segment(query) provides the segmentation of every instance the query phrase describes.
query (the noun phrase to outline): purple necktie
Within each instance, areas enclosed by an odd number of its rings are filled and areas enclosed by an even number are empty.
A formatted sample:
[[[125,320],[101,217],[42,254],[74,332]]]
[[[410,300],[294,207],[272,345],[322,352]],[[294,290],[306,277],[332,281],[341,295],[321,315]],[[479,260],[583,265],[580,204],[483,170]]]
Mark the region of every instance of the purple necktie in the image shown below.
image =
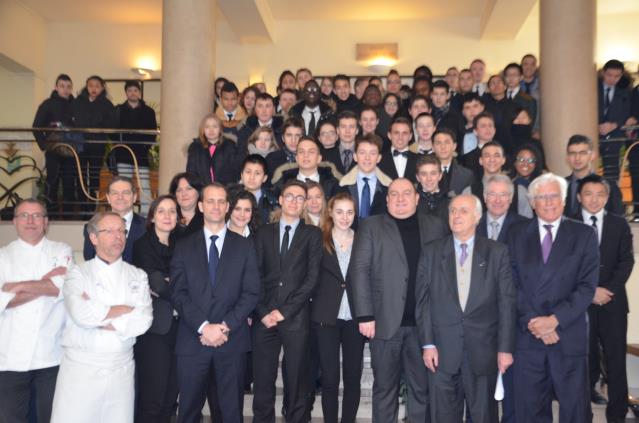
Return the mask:
[[[466,243],[462,243],[460,246],[461,248],[461,252],[459,260],[460,264],[460,267],[464,267],[463,266],[468,256],[467,249],[467,245]]]
[[[545,224],[547,225],[543,225],[547,232],[542,241],[541,247],[543,259],[544,263],[547,263],[551,251],[553,239],[552,241],[552,234],[551,230],[554,225]]]

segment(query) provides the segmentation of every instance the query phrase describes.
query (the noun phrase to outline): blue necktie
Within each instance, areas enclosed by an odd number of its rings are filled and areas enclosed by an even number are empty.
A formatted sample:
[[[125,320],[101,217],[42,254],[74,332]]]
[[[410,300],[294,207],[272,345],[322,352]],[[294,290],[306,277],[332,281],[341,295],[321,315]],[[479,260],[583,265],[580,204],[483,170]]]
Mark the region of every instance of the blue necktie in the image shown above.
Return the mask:
[[[208,267],[211,280],[211,285],[213,286],[215,285],[216,275],[217,266],[219,261],[219,253],[217,247],[215,243],[218,238],[217,234],[210,237],[211,243],[209,250]]]
[[[359,217],[362,219],[369,217],[370,213],[370,202],[371,196],[369,182],[368,184],[369,178],[367,177],[363,177],[364,184],[361,197],[359,212]]]

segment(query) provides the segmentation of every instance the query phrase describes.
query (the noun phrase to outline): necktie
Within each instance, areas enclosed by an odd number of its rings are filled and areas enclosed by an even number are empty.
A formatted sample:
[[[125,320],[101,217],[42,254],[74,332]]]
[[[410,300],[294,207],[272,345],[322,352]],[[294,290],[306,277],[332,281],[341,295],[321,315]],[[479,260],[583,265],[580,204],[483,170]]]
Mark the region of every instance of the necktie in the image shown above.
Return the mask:
[[[508,99],[512,99],[512,92],[513,91],[509,90],[507,92],[507,97]]]
[[[370,213],[370,202],[371,196],[369,182],[368,184],[369,178],[367,177],[363,177],[364,185],[363,187],[359,210],[359,217],[362,219],[369,217]]]
[[[497,240],[498,239],[499,231],[499,226],[500,226],[499,222],[495,221],[493,221],[490,223],[491,227],[491,237],[489,237],[493,240]]]
[[[311,117],[310,122],[308,127],[307,136],[309,136],[313,137],[315,133],[316,123],[315,113],[314,111],[310,111]]]
[[[532,82],[533,81],[529,82],[525,82],[524,80],[523,88],[525,93],[530,94]]]
[[[609,97],[610,93],[610,89],[609,87],[605,87],[604,92],[603,105],[604,103],[604,115],[606,115],[610,104],[610,99]]]
[[[597,217],[593,215],[593,216],[590,217],[592,224],[591,222],[592,227],[594,227],[596,231],[597,229]]]
[[[281,262],[284,260],[287,254],[289,246],[289,234],[291,227],[290,225],[286,225],[285,228],[285,232],[283,236],[281,245],[280,254],[280,258]]]
[[[459,259],[460,267],[463,267],[466,260],[468,256],[467,248],[467,244],[465,243],[463,243],[460,245],[461,249],[461,253]]]
[[[553,239],[552,241],[552,234],[551,230],[553,226],[548,224],[542,226],[546,229],[546,234],[543,239],[541,244],[542,254],[543,259],[544,263],[547,263],[551,251]]]
[[[393,150],[393,157],[399,156],[400,155],[404,157],[404,158],[408,158],[408,151],[405,151],[401,152],[397,150]]]
[[[215,243],[218,238],[218,235],[210,235],[211,244],[209,250],[209,258],[208,263],[209,273],[211,280],[211,285],[213,286],[215,285],[216,275],[217,266],[219,261],[219,252]]]
[[[230,122],[233,118],[233,114],[231,113],[227,113],[227,117]]]
[[[352,161],[352,151],[350,150],[344,150],[343,153],[343,160],[344,170],[346,171],[350,170],[350,168]]]

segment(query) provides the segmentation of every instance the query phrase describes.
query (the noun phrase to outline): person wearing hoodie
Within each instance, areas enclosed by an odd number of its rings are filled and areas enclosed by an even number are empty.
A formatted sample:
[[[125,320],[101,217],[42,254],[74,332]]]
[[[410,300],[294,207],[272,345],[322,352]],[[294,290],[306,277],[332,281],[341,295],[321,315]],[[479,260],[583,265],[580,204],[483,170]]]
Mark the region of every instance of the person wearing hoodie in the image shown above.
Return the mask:
[[[223,122],[216,114],[210,113],[203,118],[200,125],[198,137],[193,140],[188,149],[186,171],[195,174],[204,187],[212,182],[218,182],[225,185],[237,182],[240,178],[240,165],[245,155],[240,154],[235,138],[228,134],[223,132]]]
[[[55,210],[61,209],[63,213],[70,211],[70,205],[76,200],[75,181],[75,165],[72,157],[66,151],[53,149],[54,140],[63,140],[63,134],[40,131],[34,131],[34,135],[39,147],[45,154],[45,164],[47,173],[45,191],[48,213],[51,214]],[[33,127],[71,127],[73,119],[71,105],[74,98],[72,94],[73,87],[71,78],[65,74],[60,74],[56,79],[55,87],[50,96],[38,108],[33,123]],[[62,189],[63,201],[58,202],[58,186],[62,181]]]
[[[342,74],[338,74],[333,79],[333,96],[336,106],[336,113],[338,114],[343,111],[348,110],[358,115],[361,108],[361,102],[355,95],[351,93],[351,86],[349,76]]]
[[[85,86],[76,99],[72,102],[73,126],[80,128],[115,128],[117,125],[114,106],[107,96],[106,83],[100,76],[94,75],[87,78]],[[95,196],[99,189],[99,174],[104,161],[105,145],[109,137],[105,134],[93,133],[83,133],[83,140],[78,146],[81,160],[83,176],[88,174],[88,179],[85,185],[89,196]],[[86,211],[93,211],[94,201],[87,196],[84,201]],[[99,143],[87,143],[83,141],[103,141]]]
[[[135,80],[128,80],[124,87],[127,100],[116,107],[116,114],[120,129],[157,130],[156,112],[143,101],[140,81]],[[149,151],[152,145],[147,142],[155,142],[157,136],[148,134],[121,133],[121,141],[132,149],[138,166],[141,186],[140,202],[142,207],[142,214],[146,213],[152,199],[151,195],[149,171]],[[134,162],[130,152],[121,148],[114,150],[118,175],[134,178]]]

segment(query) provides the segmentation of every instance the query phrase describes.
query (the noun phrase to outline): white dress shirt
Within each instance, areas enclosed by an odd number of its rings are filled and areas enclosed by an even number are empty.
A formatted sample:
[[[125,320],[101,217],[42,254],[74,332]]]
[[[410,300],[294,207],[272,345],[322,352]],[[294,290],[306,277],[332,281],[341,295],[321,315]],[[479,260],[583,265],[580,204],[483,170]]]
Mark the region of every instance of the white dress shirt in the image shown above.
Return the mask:
[[[133,211],[129,211],[124,217],[123,215],[123,218],[125,222],[125,228],[127,232],[127,238],[130,231],[130,229],[132,224],[133,214],[134,214]]]
[[[504,213],[503,215],[495,219],[489,212],[486,212],[486,217],[487,233],[489,238],[492,239],[497,240],[498,237],[503,227],[506,216],[508,212]],[[498,226],[497,227],[497,234],[493,239],[492,226],[492,222],[497,222]]]
[[[396,155],[398,156],[393,155],[393,154],[396,149],[392,146],[391,151],[392,156],[398,175],[399,178],[404,177],[408,158],[403,156],[404,155]],[[410,150],[407,148],[403,150],[400,151],[403,152],[407,152]]]
[[[315,182],[320,183],[320,176],[318,172],[317,171],[313,174],[308,176],[303,175],[301,172],[298,172],[296,179],[302,182],[306,183],[307,178]]]
[[[62,288],[64,281],[64,275],[51,278],[52,283],[61,290],[57,297],[43,296],[14,308],[7,308],[8,303],[16,296],[12,293],[0,291],[0,371],[27,371],[51,367],[59,365],[63,354],[61,343],[61,333],[65,324],[66,314],[62,298]],[[40,279],[53,269],[60,266],[69,267],[73,265],[72,249],[67,244],[56,242],[44,238],[35,246],[18,239],[0,249],[0,287],[9,282],[21,282]]]
[[[592,214],[588,212],[582,208],[582,215],[584,223],[592,227],[592,216],[596,216],[596,223],[598,240],[599,244],[601,243],[603,224],[604,216],[605,212],[605,208],[602,208],[598,213]]]
[[[302,112],[302,117],[304,121],[305,125],[305,133],[311,135],[309,136],[314,136],[314,134],[310,134],[308,133],[309,127],[311,120],[311,116],[314,115],[315,117],[316,127],[317,129],[317,123],[319,122],[320,114],[320,109],[319,105],[314,108],[312,108],[312,109],[307,106],[305,106]]]
[[[547,222],[538,217],[538,226],[540,237],[540,244],[546,235],[547,231],[543,226],[548,224],[552,225],[551,232],[553,245],[556,239],[558,229],[561,222],[561,217],[553,222]]]

